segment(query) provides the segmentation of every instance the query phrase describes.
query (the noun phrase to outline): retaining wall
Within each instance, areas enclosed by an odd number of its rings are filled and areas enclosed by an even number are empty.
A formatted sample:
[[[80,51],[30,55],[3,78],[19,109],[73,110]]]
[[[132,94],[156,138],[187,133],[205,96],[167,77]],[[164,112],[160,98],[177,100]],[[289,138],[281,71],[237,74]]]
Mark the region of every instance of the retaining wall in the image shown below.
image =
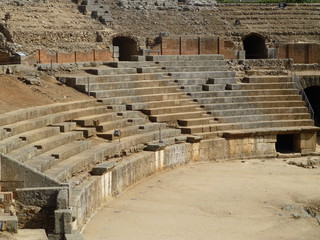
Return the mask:
[[[5,155],[0,153],[0,178],[1,182],[9,191],[13,190],[17,188],[27,188],[50,187],[59,187],[67,185],[63,184],[52,179],[38,171],[23,164]]]

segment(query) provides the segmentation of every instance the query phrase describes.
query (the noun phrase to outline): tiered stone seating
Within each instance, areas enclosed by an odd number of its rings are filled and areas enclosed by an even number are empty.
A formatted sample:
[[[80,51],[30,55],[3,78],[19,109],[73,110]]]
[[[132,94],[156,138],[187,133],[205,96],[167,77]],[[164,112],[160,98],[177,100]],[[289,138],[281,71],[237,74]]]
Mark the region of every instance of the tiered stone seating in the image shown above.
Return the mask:
[[[126,110],[139,110],[148,116],[149,120],[156,122],[165,122],[181,129],[182,133],[200,135],[206,138],[221,136],[232,133],[248,132],[252,133],[267,129],[271,132],[285,132],[287,127],[299,132],[302,128],[313,128],[313,122],[310,118],[294,84],[284,68],[275,70],[254,70],[245,72],[247,77],[237,81],[235,77],[235,72],[229,71],[227,64],[222,55],[176,55],[174,56],[147,56],[145,61],[110,63],[108,67],[104,67],[85,69],[88,74],[84,76],[63,76],[68,84],[76,87],[84,92],[88,92],[88,82],[90,82],[90,94],[105,103],[113,107],[126,106]],[[107,133],[97,133],[112,140],[112,132],[106,132],[101,125],[100,130]],[[129,127],[127,132],[138,131]]]
[[[30,53],[37,49],[50,49],[62,52],[68,52],[72,50],[81,51],[86,51],[97,48],[96,38],[98,32],[102,37],[106,30],[104,26],[97,21],[93,21],[90,16],[80,13],[76,4],[72,1],[57,0],[53,1],[23,1],[23,6],[19,6],[13,0],[11,4],[5,4],[5,12],[11,13],[11,18],[5,23],[12,39],[7,39],[8,41],[18,43],[23,45],[23,53]]]
[[[301,99],[295,86],[291,79],[291,77],[278,70],[265,70],[255,71],[247,71],[248,77],[245,77],[241,83],[226,84],[226,90],[220,91],[194,92],[188,93],[192,97],[214,116],[218,121],[225,124],[224,136],[230,136],[230,134],[259,134],[262,130],[265,134],[269,131],[283,133],[287,131],[298,131],[305,128],[313,128],[313,121],[308,113],[304,103]]]
[[[84,13],[87,12],[91,12],[91,17],[100,21],[101,23],[106,24],[112,22],[112,18],[110,9],[106,4],[102,4],[99,0],[85,0],[83,1],[82,1],[80,7],[79,5],[79,10]]]
[[[148,57],[148,60],[154,60],[149,62],[136,62],[136,74],[132,73],[130,76],[128,66],[133,67],[133,62],[111,63],[109,65],[121,68],[114,68],[86,69],[86,72],[99,75],[96,77],[90,76],[90,93],[105,103],[113,104],[125,104],[128,110],[140,110],[147,115],[152,122],[166,122],[178,127],[178,120],[183,119],[193,119],[195,124],[210,124],[213,119],[209,117],[204,110],[200,108],[199,104],[192,102],[186,95],[182,93],[172,81],[169,81],[173,74],[188,74],[190,78],[194,73],[180,72],[172,72],[168,73],[168,62],[162,61],[164,56],[160,57]],[[173,66],[172,70],[177,70],[182,71],[187,68],[192,71],[199,70],[198,74],[205,76],[213,76],[229,74],[234,75],[233,73],[218,70],[226,70],[226,65],[222,66],[218,60],[224,57],[220,55],[208,56],[194,56],[190,59],[199,58],[207,62],[202,66],[187,66]],[[64,76],[68,84],[74,85],[82,91],[87,92],[88,88],[88,84],[86,84],[86,80],[81,80],[81,78],[69,77]],[[176,56],[167,56],[164,58],[172,62],[178,58]],[[210,66],[209,61],[218,62],[217,66]],[[124,78],[120,79],[118,75],[112,75],[117,72]],[[185,130],[183,129],[183,133],[192,133]],[[98,74],[107,74],[103,77]],[[188,55],[184,58],[191,58]],[[184,60],[182,56],[178,57]],[[117,103],[114,100],[118,99]]]
[[[240,32],[250,33],[251,32],[255,32],[263,34],[265,33],[271,37],[276,35],[279,39],[280,38],[285,42],[291,42],[292,35],[299,40],[308,42],[312,39],[316,40],[315,34],[318,30],[313,27],[320,21],[319,12],[319,4],[289,4],[284,8],[279,8],[277,4],[260,4],[256,3],[246,4],[241,4],[237,3],[231,4],[221,4],[222,3],[216,5],[220,13],[219,17],[223,20],[228,23],[232,35],[236,38]],[[235,20],[239,20],[241,24],[234,24]]]
[[[141,151],[144,147],[144,144],[159,138],[159,127],[162,131],[161,137],[164,139],[179,136],[181,130],[173,129],[168,129],[165,124],[151,124],[142,113],[134,111],[127,112],[115,111],[111,108],[107,108],[103,103],[97,103],[96,100],[90,100],[61,104],[57,104],[44,107],[37,107],[30,109],[21,110],[5,114],[0,119],[1,129],[0,148],[1,152],[60,181],[64,181],[75,174],[79,171],[85,169],[91,164],[97,161],[101,161],[106,158],[135,147],[141,145]],[[111,143],[107,143],[96,137],[88,138],[96,135],[112,141],[119,139],[114,137],[113,132],[116,129],[121,129],[121,142]],[[58,174],[56,171],[62,171]]]
[[[74,211],[74,218],[77,219],[77,206],[81,205],[81,196],[95,178],[88,173],[94,165],[105,161],[111,158],[117,158],[144,150],[149,144],[157,144],[161,138],[161,146],[164,146],[187,140],[186,138],[180,138],[181,130],[170,128],[164,123],[150,123],[146,116],[137,111],[126,111],[124,106],[108,107],[102,102],[94,100],[82,101],[30,108],[3,114],[0,118],[0,152],[24,164],[41,172],[50,178],[62,182],[68,182],[71,187],[71,201],[70,205]],[[121,131],[120,138],[114,135],[115,128]]]

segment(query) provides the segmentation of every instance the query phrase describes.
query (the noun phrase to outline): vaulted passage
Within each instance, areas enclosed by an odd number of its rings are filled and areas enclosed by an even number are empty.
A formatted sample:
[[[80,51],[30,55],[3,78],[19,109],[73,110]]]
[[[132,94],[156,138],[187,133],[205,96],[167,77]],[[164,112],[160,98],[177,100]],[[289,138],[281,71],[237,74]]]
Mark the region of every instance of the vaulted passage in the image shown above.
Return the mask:
[[[117,37],[113,39],[113,46],[118,46],[119,48],[119,60],[122,61],[129,61],[131,60],[131,56],[136,55],[137,55],[137,45],[136,41],[128,37]]]
[[[320,126],[320,86],[312,86],[305,89],[305,92],[314,111],[314,116],[315,124],[316,126]]]
[[[244,49],[246,53],[246,59],[262,59],[267,58],[267,49],[265,44],[265,40],[261,37],[253,34],[248,36],[243,40]]]
[[[293,153],[295,151],[294,146],[294,135],[290,134],[286,134],[288,135],[277,135],[276,150],[277,152],[284,153]]]

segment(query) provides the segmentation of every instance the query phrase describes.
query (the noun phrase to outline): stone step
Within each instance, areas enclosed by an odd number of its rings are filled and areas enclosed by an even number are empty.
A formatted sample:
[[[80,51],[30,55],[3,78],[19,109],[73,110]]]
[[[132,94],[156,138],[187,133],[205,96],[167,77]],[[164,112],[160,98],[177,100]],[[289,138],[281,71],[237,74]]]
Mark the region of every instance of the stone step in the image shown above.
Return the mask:
[[[288,82],[284,83],[255,83],[245,84],[247,83],[241,84],[229,84],[226,86],[226,90],[249,90],[268,89],[293,89],[295,88],[295,84],[291,82]]]
[[[33,119],[23,121],[10,125],[3,126],[3,127],[7,132],[7,137],[13,136],[21,133],[29,131],[34,130],[41,127],[46,127],[46,126],[72,120],[79,117],[88,115],[93,114],[102,113],[106,111],[106,107],[101,105],[97,107],[82,108],[80,109],[75,109],[63,112],[59,112],[54,114],[44,116]]]
[[[150,87],[154,87],[167,86],[171,85],[169,80],[160,80],[154,81],[156,80],[152,80],[146,81],[148,80],[144,80],[142,81],[138,81],[122,82],[114,83],[116,82],[108,83],[93,83],[88,86],[88,84],[81,85],[77,85],[76,88],[81,91],[83,92],[87,92],[89,87],[91,92],[92,91],[110,90],[121,89],[144,88]]]
[[[299,95],[270,95],[262,96],[264,95],[260,96],[248,96],[222,97],[201,98],[200,98],[193,100],[196,102],[200,104],[224,103],[232,103],[249,102],[274,101],[297,101],[302,100],[301,96]]]
[[[212,117],[205,117],[201,118],[185,119],[180,119],[177,121],[179,125],[179,126],[186,127],[200,125],[213,124],[214,122],[214,118]]]
[[[159,101],[153,101],[141,103],[137,102],[137,103],[128,104],[126,105],[128,110],[139,110],[151,108],[165,107],[176,106],[181,106],[193,104],[191,100],[190,102],[190,99],[181,97],[183,98],[179,99],[178,99]]]
[[[210,78],[207,80],[207,84],[236,84],[237,82],[236,78],[232,77],[228,78]]]
[[[146,60],[149,61],[158,61],[156,62],[165,61],[193,61],[212,60],[223,60],[225,56],[217,54],[213,54],[211,55],[162,55],[150,56],[146,56]]]
[[[270,83],[287,82],[292,82],[292,78],[289,76],[252,76],[248,77],[245,77],[242,81],[242,82],[247,83]]]
[[[226,90],[226,84],[204,84],[206,85],[202,85],[202,90],[205,91],[222,91]]]
[[[0,152],[3,153],[8,153],[20,148],[26,145],[37,141],[46,138],[60,134],[60,129],[57,127],[44,127],[46,128],[42,128],[34,130],[15,136],[7,138],[1,141],[0,142]]]
[[[173,93],[177,92],[177,87],[175,86],[166,86],[164,87],[157,87],[141,88],[129,89],[109,90],[103,90],[99,91],[91,92],[91,95],[97,98],[116,97],[123,96],[142,95],[157,94],[161,93],[165,94],[169,93]]]
[[[169,76],[173,79],[179,79],[198,78],[230,78],[235,77],[235,72],[229,71],[210,71],[206,72],[172,72],[168,73],[168,77]]]
[[[87,100],[77,101],[65,103],[59,103],[47,105],[43,106],[33,107],[28,108],[10,112],[9,113],[5,113],[0,116],[0,126],[2,126],[24,121],[27,119],[32,119],[42,117],[48,115],[66,111],[68,111],[80,108],[86,108],[91,107],[98,106],[97,101],[94,99],[90,100]]]
[[[61,133],[62,132],[68,132],[73,130],[77,128],[77,126],[75,122],[63,122],[61,123],[53,124],[50,126],[55,127],[59,127]]]
[[[279,134],[290,134],[301,133],[301,131],[307,131],[305,130],[317,132],[319,128],[318,127],[310,126],[284,126],[286,127],[282,127],[264,128],[266,127],[250,129],[232,130],[226,131],[223,133],[223,137],[226,138],[241,136],[246,136],[263,135],[267,135],[274,134],[272,135]]]
[[[24,162],[29,159],[37,155],[37,148],[36,148],[32,145],[27,145],[23,147],[13,151],[7,154],[10,157],[15,160],[22,162]]]
[[[188,85],[201,85],[206,84],[208,80],[206,79],[199,78],[196,78],[192,79],[175,79],[174,82],[175,83],[179,85],[185,86]]]
[[[273,75],[288,76],[288,74],[287,70],[282,70],[284,69],[279,70],[269,69],[256,69],[252,70],[246,70],[245,73],[246,74],[249,76],[256,75],[254,76],[258,76]]]
[[[225,97],[246,96],[251,96],[272,95],[291,95],[298,94],[298,90],[296,89],[270,89],[266,90],[246,90],[248,91],[242,90],[235,90],[229,91],[231,90],[221,91],[209,91],[193,92],[189,92],[187,95],[191,96],[193,98],[199,98],[220,97]]]
[[[24,162],[34,157],[65,144],[67,144],[80,139],[83,139],[83,136],[81,132],[71,132],[67,133],[63,133],[49,137],[46,138],[32,143],[25,146],[9,153],[8,155],[13,158],[21,162]]]
[[[59,181],[64,182],[80,173],[84,171],[89,171],[93,163],[103,162],[107,157],[112,156],[119,153],[123,150],[132,148],[134,146],[159,139],[159,131],[146,132],[128,137],[123,137],[120,142],[116,141],[99,145],[78,154],[64,161],[58,163],[43,173],[54,179]],[[181,131],[178,129],[163,129],[161,132],[161,136],[163,139],[172,137],[180,135]]]
[[[223,84],[225,85],[229,83],[229,84],[236,83],[236,79],[234,78],[211,78],[207,79],[199,78],[196,78],[192,79],[176,79],[175,78],[174,83],[178,83],[176,84],[184,86],[189,85],[197,85],[214,84]]]
[[[115,75],[95,76],[90,76],[86,75],[74,76],[67,75],[58,77],[59,80],[64,82],[69,86],[74,87],[78,85],[84,85],[90,83],[97,83],[114,82],[131,81],[152,80],[156,80],[163,79],[164,73],[143,73],[141,74],[119,74]]]
[[[305,102],[301,101],[281,101],[273,102],[275,101],[271,101],[269,102],[255,102],[235,103],[215,104],[207,104],[202,106],[207,110],[213,110],[211,111],[218,110],[237,109],[257,108],[268,108],[287,107],[293,107],[291,108],[298,107],[303,107]]]
[[[153,64],[152,62],[142,61],[121,61],[117,62],[110,62],[109,61],[108,66],[118,68],[134,68],[145,67],[149,67],[153,66]]]
[[[71,120],[78,117],[93,114],[102,113],[107,110],[105,106],[99,106],[97,107],[93,107],[78,109],[71,110],[57,113],[40,117],[35,119],[27,120],[16,123],[12,125],[7,125],[2,127],[7,131],[7,137],[16,135],[25,132],[37,129],[37,128],[44,127],[54,124]]]
[[[192,134],[194,135],[202,137],[203,140],[212,139],[218,138],[222,137],[223,133],[224,132],[218,131],[214,131],[216,132],[203,132]]]
[[[120,68],[102,67],[97,67],[95,68],[83,68],[83,70],[91,74],[96,75],[107,75],[124,74],[136,74],[137,72],[138,71],[134,68]]]
[[[227,62],[227,60],[197,60],[193,61],[189,60],[183,61],[179,60],[181,61],[156,61],[155,64],[160,66],[161,67],[169,67],[176,66],[174,67],[183,66],[181,67],[188,66],[203,66],[201,67],[208,66],[226,66]]]
[[[225,65],[226,66],[219,65],[221,66],[210,65],[212,66],[176,66],[172,65],[174,66],[164,66],[160,69],[167,72],[200,72],[217,71],[227,71],[228,69],[229,68]]]
[[[151,73],[160,72],[164,72],[160,67],[150,66],[148,67],[138,67],[137,69],[137,73]]]
[[[215,117],[221,117],[222,119],[227,116],[231,116],[250,115],[271,114],[278,114],[285,113],[289,114],[298,113],[305,113],[307,112],[307,108],[303,106],[304,107],[293,107],[295,108],[289,107],[267,108],[258,108],[238,109],[218,110],[212,111],[211,114]]]
[[[90,148],[91,144],[91,142],[89,141],[74,141],[56,148],[47,152],[42,155],[47,156],[51,156],[55,158],[57,162],[65,160],[86,150]]]
[[[162,93],[156,94],[145,95],[129,96],[125,96],[109,98],[101,98],[97,101],[100,101],[105,104],[109,105],[118,104],[116,105],[122,104],[126,104],[143,102],[156,101],[162,101],[179,99],[188,98],[183,93],[179,92],[174,92],[176,93],[172,93],[160,94]],[[130,110],[130,109],[131,108],[127,109]]]
[[[241,129],[239,125],[237,124],[230,124],[232,123],[222,124],[213,123],[211,124],[198,125],[186,127],[181,128],[182,133],[185,134],[191,134],[208,132],[212,132],[221,131],[226,129],[231,130]]]
[[[302,126],[314,126],[314,121],[309,119],[310,120],[301,120],[297,119],[299,120],[284,120],[270,121],[252,122],[241,123],[241,127],[244,129],[253,128],[272,128],[283,127]]]
[[[134,135],[152,131],[156,131],[160,129],[166,129],[166,124],[162,123],[145,123],[142,125],[137,125],[124,127],[119,130],[121,130],[120,135],[120,140],[124,137],[134,136]],[[100,134],[99,133],[99,137],[106,139],[110,141],[117,140],[119,140],[119,136],[115,136],[114,134],[114,130],[110,130],[112,131],[107,131]]]
[[[116,121],[120,119],[125,118],[138,117],[138,113],[133,111],[131,112],[112,112],[103,114],[99,114],[87,116],[80,118],[72,120],[75,121],[77,124],[78,125],[82,127],[87,127],[98,126],[100,123],[112,121]]]
[[[228,122],[244,122],[265,121],[287,120],[309,119],[310,121],[310,114],[308,113],[299,113],[283,114],[279,113],[281,114],[270,114],[250,115],[230,116],[223,117],[223,121]]]
[[[38,149],[38,153],[40,154],[48,151],[61,146],[75,141],[82,140],[83,140],[84,136],[83,136],[82,132],[78,131],[74,131],[72,132],[62,133],[56,136],[50,137],[40,141],[38,141],[32,144]]]
[[[176,106],[160,107],[156,108],[142,109],[142,112],[147,115],[155,115],[166,114],[184,112],[188,112],[200,110],[199,105],[192,104],[194,105],[188,105]]]
[[[180,119],[186,119],[197,118],[208,117],[207,113],[204,111],[193,111],[191,112],[182,112],[166,114],[162,114],[149,116],[149,120],[153,122],[167,122],[176,121]]]
[[[194,92],[201,91],[203,90],[202,85],[186,85],[184,86],[178,86],[180,90],[182,90],[184,92]]]
[[[125,128],[129,126],[133,126],[139,124],[145,124],[146,122],[146,118],[130,118],[128,119],[120,119],[116,121],[104,122],[100,123],[100,125],[96,126],[97,134],[97,136],[102,137],[103,137],[104,133],[108,131],[113,131],[117,129],[121,129]]]

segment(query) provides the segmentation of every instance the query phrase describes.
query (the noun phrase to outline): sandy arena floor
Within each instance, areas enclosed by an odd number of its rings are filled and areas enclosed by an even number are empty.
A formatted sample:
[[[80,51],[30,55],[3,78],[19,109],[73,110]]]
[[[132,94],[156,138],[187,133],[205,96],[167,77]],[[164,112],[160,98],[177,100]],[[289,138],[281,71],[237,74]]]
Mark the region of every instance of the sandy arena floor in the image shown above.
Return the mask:
[[[320,168],[314,169],[308,169],[290,165],[281,160],[271,160],[263,162],[257,159],[244,162],[239,161],[216,163],[206,163],[185,166],[159,174],[144,181],[122,194],[97,213],[83,231],[85,240],[189,240],[275,240],[320,240],[320,226],[316,219],[310,216],[304,209],[309,206],[320,206]]]

